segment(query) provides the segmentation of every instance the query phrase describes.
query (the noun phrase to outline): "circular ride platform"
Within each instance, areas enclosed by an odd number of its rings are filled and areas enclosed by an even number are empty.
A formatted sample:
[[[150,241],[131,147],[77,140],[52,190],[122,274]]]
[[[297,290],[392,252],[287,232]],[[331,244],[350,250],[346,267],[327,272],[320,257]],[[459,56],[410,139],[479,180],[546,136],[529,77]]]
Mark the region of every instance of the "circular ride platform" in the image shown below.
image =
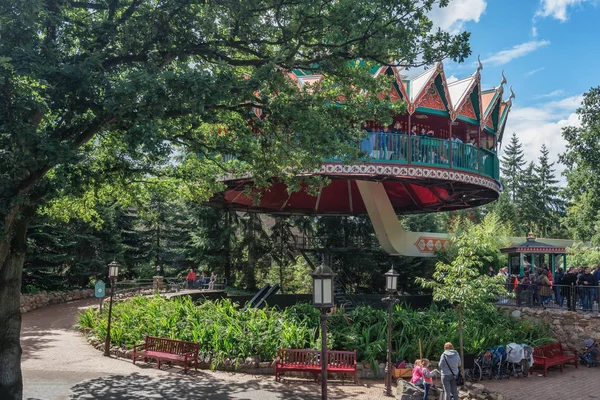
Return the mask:
[[[364,157],[360,164],[347,165],[336,159],[325,160],[320,169],[306,174],[327,177],[331,182],[316,194],[309,193],[306,187],[294,193],[287,193],[287,186],[274,177],[269,188],[254,188],[252,176],[221,178],[227,189],[212,198],[207,204],[217,207],[274,214],[337,215],[357,215],[369,213],[364,198],[366,188],[361,194],[357,181],[381,182],[395,214],[400,214],[448,211],[480,206],[496,200],[502,188],[499,179],[499,162],[497,154],[514,94],[511,89],[508,100],[502,100],[506,80],[503,75],[499,87],[482,91],[480,71],[483,67],[480,63],[476,72],[466,78],[448,83],[445,77],[442,62],[411,79],[406,78],[401,67],[381,67],[373,71],[374,78],[384,73],[396,77],[390,94],[393,101],[407,102],[407,113],[394,117],[392,125],[382,126],[373,121],[367,121],[363,126],[366,136],[359,145]],[[295,70],[289,74],[298,82],[299,87],[319,81],[320,77]]]

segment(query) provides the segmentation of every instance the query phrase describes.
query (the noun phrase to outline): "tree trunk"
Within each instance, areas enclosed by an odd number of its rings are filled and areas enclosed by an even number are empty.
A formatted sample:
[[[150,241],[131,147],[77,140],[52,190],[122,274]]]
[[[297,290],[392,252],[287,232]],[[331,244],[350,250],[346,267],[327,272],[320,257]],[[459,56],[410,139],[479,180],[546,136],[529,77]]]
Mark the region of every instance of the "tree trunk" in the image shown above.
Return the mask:
[[[0,389],[0,399],[13,400],[21,400],[23,395],[23,385],[20,365],[21,361],[20,331],[21,327],[20,299],[23,264],[25,258],[27,226],[32,213],[27,213],[15,221],[12,234],[8,233],[4,238],[0,239],[0,246],[8,250],[0,261]]]
[[[458,320],[459,342],[459,349],[461,361],[461,373],[463,377],[465,376],[464,369],[464,358],[463,339],[463,335],[462,314],[462,307],[458,306]]]
[[[229,234],[228,234],[225,242],[226,260],[224,269],[224,273],[227,285],[233,287],[233,283],[231,273],[232,269],[231,254],[231,238]],[[225,210],[225,226],[223,227],[224,231],[228,231],[230,228],[232,223],[231,218],[231,211]]]

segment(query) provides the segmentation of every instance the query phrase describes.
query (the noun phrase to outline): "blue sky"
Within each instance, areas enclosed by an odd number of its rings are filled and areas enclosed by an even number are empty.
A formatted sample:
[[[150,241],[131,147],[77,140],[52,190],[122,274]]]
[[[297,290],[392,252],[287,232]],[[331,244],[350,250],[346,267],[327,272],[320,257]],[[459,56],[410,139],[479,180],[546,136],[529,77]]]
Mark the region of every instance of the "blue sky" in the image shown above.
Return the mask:
[[[502,144],[506,144],[514,131],[523,144],[528,160],[538,159],[541,143],[546,143],[554,161],[566,146],[561,136],[561,127],[580,124],[575,113],[584,93],[592,87],[600,85],[600,75],[597,71],[600,63],[600,0],[452,0],[447,8],[433,10],[431,16],[436,25],[452,32],[464,30],[471,32],[472,56],[463,64],[459,65],[446,61],[444,65],[447,79],[463,78],[474,72],[479,54],[484,67],[482,73],[482,86],[489,89],[501,82],[501,70],[505,72],[509,84],[505,87],[505,99],[511,84],[516,94]],[[564,170],[564,166],[556,165],[558,173]]]

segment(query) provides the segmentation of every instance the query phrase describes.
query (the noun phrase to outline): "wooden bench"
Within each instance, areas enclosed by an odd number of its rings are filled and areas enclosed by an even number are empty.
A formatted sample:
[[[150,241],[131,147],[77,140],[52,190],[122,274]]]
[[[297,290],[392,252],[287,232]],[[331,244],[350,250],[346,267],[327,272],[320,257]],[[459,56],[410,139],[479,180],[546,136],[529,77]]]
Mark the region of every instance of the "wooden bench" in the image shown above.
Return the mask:
[[[138,358],[144,358],[144,360],[153,359],[157,360],[157,366],[160,370],[161,362],[174,363],[184,366],[184,372],[187,373],[188,369],[194,367],[197,371],[198,365],[198,361],[199,343],[181,341],[169,339],[146,336],[144,344],[134,346],[132,356],[134,365]]]
[[[312,373],[316,381],[321,371],[321,350],[291,349],[279,349],[276,361],[276,381],[280,381],[280,375],[284,372],[288,371],[305,372]],[[356,366],[356,350],[352,351],[327,351],[327,372],[332,373],[336,373],[349,374],[353,376],[355,385],[357,383]]]
[[[547,377],[547,369],[552,366],[560,366],[561,373],[562,371],[563,373],[564,365],[568,363],[574,363],[575,367],[578,368],[578,363],[577,350],[563,349],[561,341],[550,344],[534,347],[533,355],[534,361],[532,369],[537,366],[543,368],[543,376]]]

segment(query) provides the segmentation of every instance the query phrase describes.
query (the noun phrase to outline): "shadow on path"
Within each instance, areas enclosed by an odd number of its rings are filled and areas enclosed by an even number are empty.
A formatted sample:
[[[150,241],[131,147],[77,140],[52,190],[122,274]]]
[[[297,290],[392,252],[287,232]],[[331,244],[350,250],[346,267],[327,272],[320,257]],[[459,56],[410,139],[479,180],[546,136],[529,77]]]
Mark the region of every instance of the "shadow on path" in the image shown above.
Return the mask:
[[[162,377],[151,377],[136,373],[128,375],[116,375],[86,380],[71,387],[72,399],[81,400],[85,399],[106,400],[170,399],[187,400],[205,399],[224,400],[234,399],[241,400],[251,400],[255,399],[264,400],[275,399],[298,400],[317,400],[321,398],[319,385],[310,381],[292,381],[279,383],[262,379],[245,379],[241,381],[215,381],[214,377],[198,372],[195,377],[189,376],[173,375]],[[328,393],[330,399],[348,399],[348,393],[330,383]]]

